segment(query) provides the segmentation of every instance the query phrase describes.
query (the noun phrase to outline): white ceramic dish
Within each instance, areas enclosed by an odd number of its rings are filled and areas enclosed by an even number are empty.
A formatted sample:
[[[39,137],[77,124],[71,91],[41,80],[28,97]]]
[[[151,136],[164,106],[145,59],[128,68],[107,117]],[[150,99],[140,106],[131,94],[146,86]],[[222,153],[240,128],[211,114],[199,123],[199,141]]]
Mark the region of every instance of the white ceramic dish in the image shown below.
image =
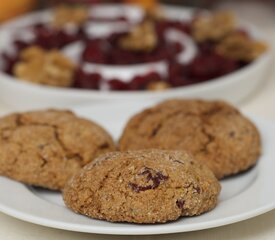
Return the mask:
[[[177,221],[164,224],[154,224],[143,225],[120,223],[111,223],[104,221],[94,220],[74,213],[65,207],[62,199],[61,194],[26,186],[22,184],[0,176],[0,211],[17,218],[33,223],[50,227],[75,231],[93,233],[131,235],[160,234],[192,231],[216,227],[229,224],[247,219],[262,214],[275,208],[275,190],[271,185],[275,180],[274,170],[275,166],[274,158],[275,154],[274,144],[275,138],[275,124],[256,117],[251,117],[259,129],[262,137],[263,147],[263,153],[257,166],[246,172],[240,175],[222,180],[222,190],[219,200],[219,204],[214,210],[197,217],[181,218]],[[125,123],[132,114],[152,104],[148,103],[129,103],[108,105],[100,104],[96,106],[90,105],[73,109],[81,116],[89,118],[101,123],[116,139],[119,136]]]
[[[244,68],[231,74],[199,84],[170,89],[164,92],[136,91],[126,92],[112,91],[112,92],[58,88],[41,86],[16,80],[12,77],[0,72],[0,99],[12,107],[17,110],[46,107],[67,107],[76,104],[89,103],[94,104],[102,102],[125,101],[133,99],[137,100],[146,99],[164,99],[174,97],[197,97],[207,99],[215,99],[220,98],[236,104],[240,102],[258,88],[260,84],[264,81],[266,72],[271,59],[271,53],[268,51],[255,61]],[[16,29],[28,26],[39,19],[39,16],[34,14],[19,19],[11,22],[0,29],[1,42],[0,43],[0,51],[6,48],[9,41],[10,30]],[[170,18],[177,19],[189,19],[192,15],[193,10],[184,8],[164,6],[164,10]],[[243,24],[246,30],[250,32],[254,38],[263,40],[267,39],[259,30],[249,24]],[[128,72],[120,71],[122,77]],[[47,15],[42,17],[47,20]]]

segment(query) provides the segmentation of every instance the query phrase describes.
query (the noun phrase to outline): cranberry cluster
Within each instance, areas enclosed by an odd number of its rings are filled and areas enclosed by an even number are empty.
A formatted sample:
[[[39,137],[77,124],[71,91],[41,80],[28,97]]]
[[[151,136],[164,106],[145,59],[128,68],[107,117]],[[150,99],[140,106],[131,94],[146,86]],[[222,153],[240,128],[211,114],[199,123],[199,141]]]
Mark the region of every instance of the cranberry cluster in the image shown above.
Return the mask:
[[[154,50],[149,52],[138,52],[125,50],[119,46],[118,42],[121,37],[128,33],[116,33],[106,38],[96,39],[90,39],[86,41],[85,48],[82,55],[82,60],[86,62],[95,63],[117,65],[124,65],[145,63],[154,62],[162,60],[171,60],[176,57],[174,56],[183,50],[182,44],[177,42],[167,42],[162,35],[158,35],[159,39],[158,44]]]

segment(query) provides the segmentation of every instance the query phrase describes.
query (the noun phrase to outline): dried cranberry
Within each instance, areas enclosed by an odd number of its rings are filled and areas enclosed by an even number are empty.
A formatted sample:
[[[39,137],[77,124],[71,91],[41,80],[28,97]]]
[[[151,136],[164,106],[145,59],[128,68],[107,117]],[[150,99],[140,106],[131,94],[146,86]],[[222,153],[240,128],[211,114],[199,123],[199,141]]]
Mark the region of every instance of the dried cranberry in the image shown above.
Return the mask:
[[[62,30],[57,32],[56,33],[56,34],[52,36],[56,39],[56,47],[61,48],[65,46],[66,45],[78,40],[78,39],[77,35],[71,34],[66,33],[66,32]]]
[[[21,51],[22,50],[30,45],[30,42],[26,42],[22,40],[15,40],[13,43],[17,51]]]
[[[39,28],[35,28],[35,35],[36,37],[34,43],[39,46],[48,49],[52,48],[57,45],[56,44],[55,40],[56,40],[53,36],[53,32],[49,29],[45,27],[37,27]]]
[[[211,41],[205,41],[201,43],[198,43],[198,48],[201,54],[202,53],[213,53],[215,47],[215,43]]]
[[[167,21],[158,21],[157,23],[156,21],[155,28],[158,36],[160,35],[164,35],[165,31],[169,28],[170,28],[170,23]]]
[[[141,76],[136,76],[131,80],[130,85],[130,89],[133,90],[141,90],[145,89],[145,87],[149,82],[147,81],[149,80]]]
[[[117,46],[119,39],[129,33],[127,32],[120,32],[118,33],[113,33],[109,36],[107,37],[106,42],[107,40],[109,44],[115,46]]]
[[[137,62],[136,58],[133,53],[120,49],[111,49],[109,53],[108,60],[108,64],[124,65],[133,64],[137,63]]]
[[[162,181],[167,181],[169,177],[164,175],[163,174],[162,172],[154,170],[150,168],[146,167],[144,167],[144,170],[139,174],[137,175],[142,175],[146,176],[147,181],[151,183],[150,184],[143,186],[139,185],[135,183],[129,182],[129,187],[134,191],[138,193],[142,191],[144,191],[158,188]]]
[[[6,73],[11,75],[13,72],[13,68],[17,61],[18,61],[18,57],[17,56],[13,56],[9,55],[6,53],[2,53],[2,56],[1,57],[3,61],[3,66],[2,70]]]
[[[133,90],[141,90],[145,89],[148,84],[154,82],[158,82],[163,80],[159,74],[155,72],[149,72],[148,74],[141,76],[135,76],[130,83],[130,89]]]
[[[174,21],[176,22],[171,22],[171,26],[176,29],[185,33],[190,34],[191,30],[191,27],[189,22],[188,22]]]
[[[229,59],[227,59],[215,53],[210,54],[200,53],[188,66],[190,77],[198,81],[203,81],[215,78],[231,72],[238,68],[238,66],[237,62]]]
[[[129,90],[129,84],[118,79],[112,79],[108,81],[108,83],[110,87],[111,90],[117,90],[122,91]]]
[[[193,188],[199,195],[201,192],[201,188],[198,186],[193,186]]]
[[[230,73],[234,71],[239,68],[239,63],[236,61],[226,58],[222,58],[220,68],[219,76],[222,76]]]
[[[81,25],[77,31],[76,36],[76,38],[79,40],[87,40],[88,37],[84,27],[82,26]]]
[[[77,69],[75,73],[75,79],[73,87],[77,88],[90,89],[99,89],[102,78],[100,74],[96,73],[86,73],[81,69]]]
[[[78,33],[74,34],[70,34],[63,30],[60,30],[41,25],[36,25],[34,28],[35,37],[34,44],[35,44],[46,49],[59,48],[61,48],[68,44],[73,42],[79,39]]]
[[[185,203],[185,201],[180,199],[176,201],[176,204],[178,208],[182,209]]]
[[[98,63],[106,63],[106,54],[104,53],[102,41],[98,39],[94,39],[88,41],[84,50],[82,54],[82,59],[87,62]]]
[[[177,87],[184,86],[196,83],[197,82],[193,79],[189,77],[189,70],[187,66],[176,62],[170,62],[168,70],[168,83],[171,84],[172,87]]]

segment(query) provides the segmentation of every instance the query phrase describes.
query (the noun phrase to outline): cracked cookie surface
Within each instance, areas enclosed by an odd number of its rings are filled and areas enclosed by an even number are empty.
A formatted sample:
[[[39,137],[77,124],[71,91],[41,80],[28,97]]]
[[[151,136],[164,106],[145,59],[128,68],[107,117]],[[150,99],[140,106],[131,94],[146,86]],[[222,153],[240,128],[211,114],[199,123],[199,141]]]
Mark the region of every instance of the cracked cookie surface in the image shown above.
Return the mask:
[[[14,114],[9,115],[0,119],[0,174],[28,184],[56,190],[61,190],[68,179],[85,165],[90,162],[99,155],[106,152],[115,150],[115,145],[112,139],[106,131],[94,122],[85,119],[79,118],[70,111],[49,110],[38,111]]]
[[[182,151],[152,150],[142,150],[138,151],[114,152],[102,155],[94,161],[86,166],[68,182],[63,192],[63,198],[66,205],[75,212],[97,219],[102,219],[114,222],[151,223],[161,223],[178,219],[181,216],[191,216],[198,215],[211,210],[216,206],[218,197],[220,190],[220,185],[212,172],[204,165],[196,161],[189,155]]]
[[[178,99],[165,101],[134,116],[130,119],[120,139],[120,150],[133,150],[155,148],[177,150],[185,150],[193,154],[196,159],[207,165],[219,179],[245,170],[254,165],[257,161],[260,155],[261,149],[260,135],[254,124],[245,117],[235,108],[225,102],[219,101],[185,100]]]

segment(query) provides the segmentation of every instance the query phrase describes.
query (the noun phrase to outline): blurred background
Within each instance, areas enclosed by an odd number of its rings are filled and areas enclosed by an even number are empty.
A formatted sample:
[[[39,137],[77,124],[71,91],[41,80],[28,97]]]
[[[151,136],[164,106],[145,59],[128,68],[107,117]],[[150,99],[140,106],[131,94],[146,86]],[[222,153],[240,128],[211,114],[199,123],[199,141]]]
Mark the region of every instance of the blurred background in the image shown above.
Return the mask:
[[[151,7],[156,4],[159,3],[188,6],[211,9],[228,9],[234,11],[236,14],[238,16],[249,21],[262,28],[268,30],[274,27],[275,21],[275,0],[158,0],[90,0],[11,0],[1,0],[0,7],[0,23],[8,20],[21,14],[38,9],[50,7],[62,3],[79,3],[83,4],[110,3],[110,2],[117,3],[122,2],[139,4],[145,7]]]
[[[263,21],[273,16],[275,8],[275,0],[158,0],[93,0],[11,0],[1,0],[0,15],[0,21],[4,21],[21,14],[40,8],[50,7],[51,6],[62,3],[79,3],[83,4],[110,3],[117,3],[121,2],[128,3],[134,3],[142,5],[146,7],[152,5],[160,3],[189,6],[196,7],[213,9],[218,8],[227,8],[235,10],[240,13],[250,15],[258,20]],[[262,11],[266,13],[266,15],[261,15]],[[255,11],[258,13],[255,16]]]

